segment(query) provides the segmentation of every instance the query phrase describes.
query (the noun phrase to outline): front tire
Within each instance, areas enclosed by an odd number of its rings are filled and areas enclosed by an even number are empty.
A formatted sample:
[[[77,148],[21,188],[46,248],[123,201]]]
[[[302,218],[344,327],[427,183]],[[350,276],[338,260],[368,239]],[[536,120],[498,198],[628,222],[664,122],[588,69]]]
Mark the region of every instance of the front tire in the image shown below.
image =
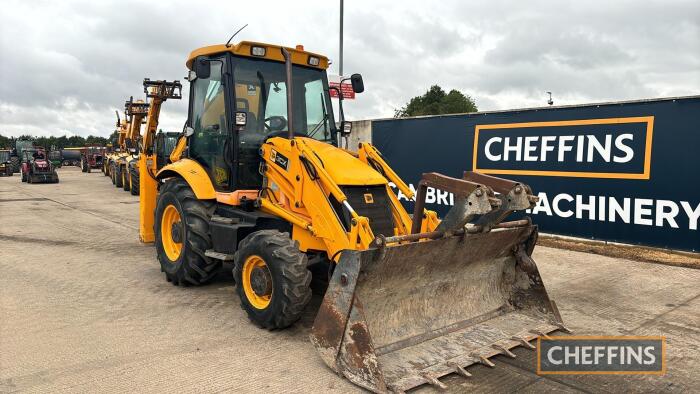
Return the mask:
[[[287,327],[299,320],[312,295],[310,284],[312,276],[307,267],[307,256],[298,249],[298,245],[291,239],[288,233],[282,233],[276,230],[260,230],[249,235],[242,240],[235,255],[235,267],[233,271],[242,308],[246,311],[250,320],[262,328],[271,329],[278,329]]]
[[[122,178],[122,189],[125,191],[130,191],[131,187],[131,181],[128,167],[128,163],[120,170]]]
[[[110,177],[111,181],[113,185],[116,185],[116,178],[115,176],[116,168],[114,163],[110,164],[110,171],[109,169]]]
[[[205,251],[212,247],[212,242],[209,233],[209,221],[215,209],[215,204],[210,201],[197,199],[189,185],[183,179],[170,179],[161,188],[158,199],[155,216],[155,240],[158,259],[167,280],[176,285],[201,285],[210,281],[218,272],[221,265],[220,261],[205,256]]]
[[[114,169],[114,183],[117,188],[123,188],[123,178],[121,165],[118,163],[113,167]]]

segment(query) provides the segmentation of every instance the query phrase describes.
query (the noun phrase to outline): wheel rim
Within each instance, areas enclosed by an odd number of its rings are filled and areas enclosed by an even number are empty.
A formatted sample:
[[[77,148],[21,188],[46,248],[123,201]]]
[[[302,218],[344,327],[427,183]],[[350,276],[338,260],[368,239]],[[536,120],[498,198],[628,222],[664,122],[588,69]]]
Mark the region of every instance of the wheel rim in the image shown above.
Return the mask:
[[[247,299],[251,305],[257,309],[264,309],[268,307],[270,303],[272,295],[272,281],[269,269],[263,258],[257,255],[251,255],[244,262],[242,270],[242,281],[243,289]]]
[[[165,209],[163,213],[160,227],[161,231],[162,246],[168,258],[172,262],[177,261],[182,251],[182,223],[179,211],[174,205],[168,205]],[[177,234],[178,230],[179,228],[180,234]]]

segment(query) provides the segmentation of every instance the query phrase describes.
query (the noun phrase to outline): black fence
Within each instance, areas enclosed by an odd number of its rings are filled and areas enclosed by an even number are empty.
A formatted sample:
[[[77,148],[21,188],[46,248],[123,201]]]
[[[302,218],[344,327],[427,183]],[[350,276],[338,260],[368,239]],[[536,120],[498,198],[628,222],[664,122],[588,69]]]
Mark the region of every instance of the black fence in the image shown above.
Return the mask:
[[[372,140],[388,162],[408,184],[416,185],[423,172],[439,172],[459,178],[464,170],[474,170],[528,183],[541,199],[530,214],[543,232],[587,238],[692,251],[700,251],[700,96],[680,98],[458,115],[372,121]],[[449,194],[430,190],[426,206],[441,213],[446,212],[453,198]],[[412,204],[404,199],[407,208],[412,209]]]

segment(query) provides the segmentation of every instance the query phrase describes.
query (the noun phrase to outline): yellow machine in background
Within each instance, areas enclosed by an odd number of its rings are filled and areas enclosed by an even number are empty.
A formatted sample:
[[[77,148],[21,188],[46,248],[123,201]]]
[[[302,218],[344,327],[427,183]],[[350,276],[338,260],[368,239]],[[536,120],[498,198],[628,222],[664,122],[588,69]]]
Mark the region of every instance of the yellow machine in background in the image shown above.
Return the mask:
[[[125,191],[131,191],[131,195],[137,195],[139,190],[137,165],[138,161],[139,147],[142,141],[141,132],[141,127],[148,113],[149,108],[149,104],[139,100],[134,101],[132,96],[125,104],[125,111],[128,121],[129,126],[123,142],[123,154],[118,157],[114,162],[115,186],[120,187]]]
[[[119,117],[119,111],[115,111],[117,118],[116,125],[117,137],[116,146],[114,146],[111,152],[105,156],[105,160],[103,160],[104,172],[105,176],[109,176],[114,184],[116,185],[117,178],[115,169],[117,160],[126,155],[124,151],[125,140],[130,126],[126,114],[123,120]]]
[[[159,156],[158,145],[156,139],[160,113],[163,102],[169,99],[181,99],[182,84],[178,81],[151,80],[147,78],[144,82],[144,91],[150,100],[146,121],[146,125],[141,152],[138,161],[139,174],[144,174],[139,184],[140,204],[140,219],[139,236],[142,242],[154,242],[154,229],[153,220],[158,188],[156,174],[160,168],[159,159],[165,159]]]
[[[465,368],[474,363],[492,365],[488,358],[498,354],[512,355],[511,347],[530,346],[529,341],[563,327],[557,309],[548,297],[532,256],[538,232],[529,219],[504,222],[511,212],[531,208],[537,199],[526,184],[466,171],[460,179],[425,173],[415,196],[370,143],[361,143],[356,154],[338,147],[352,128],[343,117],[341,91],[339,128],[334,119],[326,71],[328,58],[304,50],[248,41],[233,45],[215,45],[194,50],[187,61],[190,86],[189,118],[182,137],[170,157],[172,162],[155,173],[153,155],[141,154],[140,171],[154,175],[141,178],[140,237],[145,242],[155,242],[158,259],[167,280],[176,285],[201,285],[213,279],[224,261],[234,262],[233,272],[240,302],[252,322],[265,329],[282,329],[297,321],[311,298],[311,283],[325,292],[310,337],[326,365],[358,385],[374,392],[403,391],[425,384],[443,387],[440,377],[452,373],[470,376]],[[428,187],[449,191],[455,195],[455,206],[441,219],[423,206]],[[389,184],[416,201],[413,215],[407,213]],[[349,79],[356,94],[364,91],[363,79],[357,73]],[[143,145],[155,134],[155,127],[148,126]],[[155,98],[148,111],[157,111]]]

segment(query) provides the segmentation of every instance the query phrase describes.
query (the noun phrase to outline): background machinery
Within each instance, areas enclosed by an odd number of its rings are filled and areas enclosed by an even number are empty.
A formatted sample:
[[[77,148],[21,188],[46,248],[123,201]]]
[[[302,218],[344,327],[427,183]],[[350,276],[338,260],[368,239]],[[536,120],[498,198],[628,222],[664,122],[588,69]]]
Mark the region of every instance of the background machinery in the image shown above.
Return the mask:
[[[356,154],[338,147],[340,140],[352,127],[344,118],[340,99],[340,129],[335,124],[326,72],[328,58],[302,50],[245,41],[235,45],[215,45],[194,50],[188,60],[190,89],[189,116],[184,133],[170,157],[171,163],[156,171],[155,152],[144,152],[140,157],[141,178],[140,239],[155,243],[158,259],[167,280],[176,285],[201,285],[213,279],[223,262],[232,262],[239,301],[253,323],[265,329],[280,329],[296,323],[310,299],[312,276],[328,284],[311,332],[311,340],[326,365],[356,384],[374,392],[403,391],[425,384],[443,387],[440,377],[452,373],[470,376],[465,367],[477,363],[493,366],[489,358],[500,353],[511,357],[511,347],[532,346],[529,341],[563,327],[555,305],[550,301],[531,255],[537,239],[537,229],[528,219],[504,222],[511,212],[530,208],[537,201],[527,184],[468,172],[455,177],[425,173],[415,194],[394,172],[370,143],[361,143]],[[456,205],[441,219],[424,207],[426,191],[429,186],[453,193]],[[161,102],[152,98],[143,146],[150,147]],[[390,184],[416,202],[412,216],[400,203]],[[357,73],[350,78],[355,93],[364,91],[362,79]],[[174,85],[163,85],[161,92],[175,91]]]
[[[66,148],[60,150],[60,155],[62,162],[62,166],[80,166],[80,148]]]
[[[122,157],[126,156],[125,147],[125,140],[129,131],[130,125],[125,115],[124,120],[121,120],[118,111],[116,111],[117,119],[116,125],[117,129],[117,137],[116,146],[114,146],[112,152],[105,156],[105,175],[110,177],[113,184],[117,187],[123,187],[123,180],[121,172],[117,173],[120,168],[117,164]]]
[[[166,132],[159,130],[155,137],[155,143],[156,166],[158,170],[170,163],[170,156],[176,145],[178,140],[182,133],[176,132]]]
[[[52,146],[50,150],[47,152],[49,161],[57,168],[61,168],[63,164],[64,159],[62,154],[62,150],[58,149],[54,146]]]
[[[90,173],[92,169],[103,168],[103,160],[105,152],[105,148],[98,145],[94,145],[90,146],[87,146],[80,149],[80,166],[82,172]]]
[[[13,172],[20,172],[21,164],[22,163],[23,151],[26,149],[30,149],[34,147],[34,139],[25,139],[19,138],[14,141],[14,147],[12,150],[10,159],[13,167]]]
[[[21,176],[21,181],[31,183],[58,183],[59,179],[54,166],[48,159],[45,149],[41,147],[23,149],[22,153]]]
[[[0,150],[0,176],[12,176],[14,172],[13,164],[11,160],[11,150]]]
[[[132,97],[125,105],[125,111],[128,118],[129,127],[128,132],[124,141],[124,150],[125,154],[117,160],[117,171],[121,176],[121,180],[123,190],[130,191],[132,195],[138,195],[139,186],[138,184],[139,180],[137,164],[138,162],[138,157],[142,142],[141,133],[141,127],[148,112],[149,104],[140,100],[134,101]]]

